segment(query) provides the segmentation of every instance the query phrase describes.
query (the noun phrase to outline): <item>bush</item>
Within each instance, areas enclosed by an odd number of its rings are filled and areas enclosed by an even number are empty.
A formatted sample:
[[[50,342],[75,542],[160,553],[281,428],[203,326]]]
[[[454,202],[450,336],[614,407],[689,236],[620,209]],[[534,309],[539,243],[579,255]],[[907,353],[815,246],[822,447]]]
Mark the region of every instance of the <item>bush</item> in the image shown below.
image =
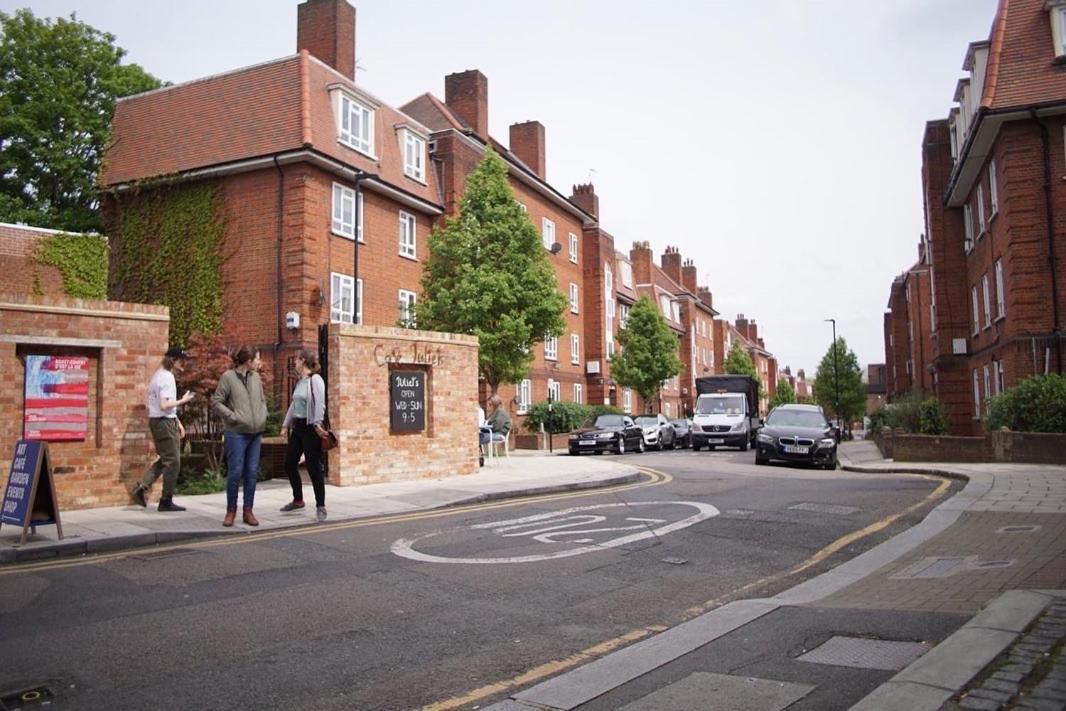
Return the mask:
[[[601,404],[597,405],[591,406],[588,409],[588,417],[598,417],[599,415],[608,414],[621,415],[625,413],[621,408],[610,405]]]
[[[216,493],[226,490],[226,471],[222,466],[210,467],[200,471],[193,467],[188,467],[183,464],[177,483],[175,493],[181,495],[196,495]]]
[[[938,401],[932,397],[922,399],[920,395],[910,394],[870,415],[870,428],[875,431],[883,427],[902,429],[908,433],[915,434],[938,435],[948,433],[948,422]]]
[[[1006,427],[1014,431],[1027,432],[1066,433],[1066,376],[1054,374],[1033,376],[1020,381],[1017,385],[990,399],[989,406],[989,415],[985,423],[986,428],[991,431]]]
[[[553,402],[550,414],[548,408],[549,403],[545,401],[532,405],[528,410],[525,425],[526,429],[532,433],[539,432],[543,423],[545,432],[554,433],[568,432],[580,426],[587,419],[589,412],[588,406],[571,402]]]

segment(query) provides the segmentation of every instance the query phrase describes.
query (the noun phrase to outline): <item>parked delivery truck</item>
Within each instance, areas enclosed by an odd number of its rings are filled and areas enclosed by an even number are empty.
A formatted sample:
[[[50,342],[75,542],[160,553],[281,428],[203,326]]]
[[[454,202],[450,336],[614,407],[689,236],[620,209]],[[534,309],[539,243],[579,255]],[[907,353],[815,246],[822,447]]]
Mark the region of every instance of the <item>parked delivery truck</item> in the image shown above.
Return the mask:
[[[697,378],[695,383],[698,396],[693,417],[692,436],[692,449],[698,451],[705,446],[712,450],[718,446],[736,446],[743,451],[754,445],[757,432],[761,424],[758,411],[758,384],[752,376],[738,375],[721,375]]]

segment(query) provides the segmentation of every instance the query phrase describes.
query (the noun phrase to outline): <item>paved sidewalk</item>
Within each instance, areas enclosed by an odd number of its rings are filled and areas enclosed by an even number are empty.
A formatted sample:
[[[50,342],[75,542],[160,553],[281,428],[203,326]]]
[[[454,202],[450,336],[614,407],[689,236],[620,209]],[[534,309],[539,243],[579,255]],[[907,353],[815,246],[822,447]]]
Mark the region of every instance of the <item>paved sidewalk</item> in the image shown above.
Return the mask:
[[[953,708],[1000,708],[983,688],[989,684],[1025,708],[1063,708],[1057,700],[1064,640],[1061,611],[1066,595],[1066,466],[932,463],[898,463],[882,459],[873,442],[857,441],[841,447],[841,464],[850,471],[876,473],[919,473],[967,480],[965,489],[933,510],[922,522],[829,571],[770,598],[735,601],[654,636],[517,693],[490,708],[499,711],[539,709],[704,709],[713,694],[715,708],[819,708],[824,702],[842,708],[829,689],[858,709],[915,711]],[[926,641],[914,662],[893,667],[852,665],[824,666],[796,660],[808,640],[850,633],[854,644],[916,637]],[[841,673],[809,671],[819,665],[822,670],[852,667],[862,670],[865,698],[828,680]],[[1004,667],[1034,651],[1033,634],[1044,647],[1029,670]],[[805,625],[802,634],[789,640],[788,633]],[[755,648],[746,659],[735,651]],[[799,683],[805,673],[816,683]],[[756,671],[774,668],[778,675]]]
[[[175,497],[176,502],[188,508],[187,512],[166,513],[157,511],[154,499],[147,508],[131,505],[61,512],[64,539],[59,542],[55,526],[42,526],[20,546],[21,528],[7,525],[0,526],[0,564],[119,550],[209,536],[233,535],[316,523],[312,498],[304,510],[281,514],[280,507],[291,500],[291,490],[287,480],[268,480],[257,485],[254,510],[261,525],[253,528],[238,521],[231,529],[220,526],[226,509],[225,493]],[[327,486],[326,501],[330,522],[417,511],[527,495],[609,486],[638,480],[637,460],[596,457],[573,457],[513,451],[511,458],[499,457],[472,475],[345,487]],[[305,484],[305,498],[311,494],[309,485]],[[158,485],[153,494],[158,498]]]

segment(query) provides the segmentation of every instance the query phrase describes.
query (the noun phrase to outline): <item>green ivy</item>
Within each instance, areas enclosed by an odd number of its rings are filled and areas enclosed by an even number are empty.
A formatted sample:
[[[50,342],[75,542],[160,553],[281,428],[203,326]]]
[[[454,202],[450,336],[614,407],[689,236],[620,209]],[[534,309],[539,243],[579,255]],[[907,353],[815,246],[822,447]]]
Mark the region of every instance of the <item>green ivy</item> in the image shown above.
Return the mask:
[[[108,246],[106,238],[98,235],[59,233],[43,239],[38,243],[33,259],[41,264],[53,266],[59,270],[63,280],[65,293],[73,298],[103,299],[107,298],[108,262]],[[34,283],[35,291],[40,289],[39,275],[35,274]]]
[[[127,301],[167,305],[170,310],[170,341],[174,344],[185,344],[192,333],[219,333],[222,326],[221,268],[223,259],[221,247],[224,228],[217,185],[207,183],[165,185],[159,183],[146,186],[132,195],[119,198],[120,223],[112,238],[112,267],[109,292],[115,298]]]

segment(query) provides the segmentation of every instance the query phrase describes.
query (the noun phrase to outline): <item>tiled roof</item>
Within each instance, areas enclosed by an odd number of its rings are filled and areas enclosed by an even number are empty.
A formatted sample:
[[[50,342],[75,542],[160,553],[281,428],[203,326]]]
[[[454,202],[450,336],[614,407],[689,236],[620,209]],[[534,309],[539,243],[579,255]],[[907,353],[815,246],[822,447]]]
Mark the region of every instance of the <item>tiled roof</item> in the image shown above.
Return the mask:
[[[991,30],[988,66],[981,106],[994,110],[1017,108],[1048,103],[1066,101],[1066,65],[1056,64],[1048,10],[1044,10],[1044,0],[1001,0]]]
[[[430,130],[417,120],[387,106],[354,85],[352,81],[303,51],[299,55],[130,97],[118,102],[112,124],[113,139],[100,182],[106,186],[215,166],[292,150],[313,149],[349,167],[377,174],[383,181],[433,204],[440,202],[435,175],[428,161],[424,184],[404,175],[400,129],[403,125],[425,135]],[[375,159],[339,143],[330,90],[341,89],[375,107]]]

